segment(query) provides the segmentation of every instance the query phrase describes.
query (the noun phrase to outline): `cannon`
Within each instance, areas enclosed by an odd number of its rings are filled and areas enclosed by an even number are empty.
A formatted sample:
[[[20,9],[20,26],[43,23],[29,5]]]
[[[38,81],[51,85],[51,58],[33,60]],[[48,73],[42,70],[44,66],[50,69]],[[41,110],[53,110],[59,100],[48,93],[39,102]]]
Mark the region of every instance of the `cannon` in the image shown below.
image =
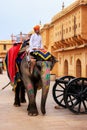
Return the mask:
[[[87,78],[78,78],[71,76],[66,76],[62,77],[58,79],[56,79],[54,84],[53,87],[52,92],[54,100],[58,105],[62,107],[67,108],[72,112],[76,114],[83,114],[87,113]]]

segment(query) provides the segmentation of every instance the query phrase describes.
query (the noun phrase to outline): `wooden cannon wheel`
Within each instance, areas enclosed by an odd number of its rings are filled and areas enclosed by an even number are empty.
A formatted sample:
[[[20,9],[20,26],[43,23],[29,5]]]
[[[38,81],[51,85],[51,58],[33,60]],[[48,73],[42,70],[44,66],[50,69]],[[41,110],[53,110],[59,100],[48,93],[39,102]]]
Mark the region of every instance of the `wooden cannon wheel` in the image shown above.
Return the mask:
[[[70,81],[74,78],[76,77],[70,76],[65,76],[63,77],[62,77],[58,79],[56,79],[53,87],[52,92],[54,100],[58,105],[63,107],[66,108],[65,99],[64,101],[65,95],[64,97],[65,93],[65,90],[69,81]]]
[[[77,114],[83,113],[87,113],[87,78],[76,78],[74,79],[67,84],[67,87],[65,93],[65,99],[64,97],[65,101],[66,107],[71,111]]]

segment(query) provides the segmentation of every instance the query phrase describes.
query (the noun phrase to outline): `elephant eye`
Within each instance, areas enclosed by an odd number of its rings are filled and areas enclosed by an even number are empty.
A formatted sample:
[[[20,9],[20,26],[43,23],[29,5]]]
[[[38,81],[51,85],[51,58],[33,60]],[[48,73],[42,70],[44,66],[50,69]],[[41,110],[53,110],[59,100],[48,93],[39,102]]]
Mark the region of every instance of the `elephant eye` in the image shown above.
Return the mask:
[[[41,66],[39,65],[37,65],[37,67],[41,72]]]

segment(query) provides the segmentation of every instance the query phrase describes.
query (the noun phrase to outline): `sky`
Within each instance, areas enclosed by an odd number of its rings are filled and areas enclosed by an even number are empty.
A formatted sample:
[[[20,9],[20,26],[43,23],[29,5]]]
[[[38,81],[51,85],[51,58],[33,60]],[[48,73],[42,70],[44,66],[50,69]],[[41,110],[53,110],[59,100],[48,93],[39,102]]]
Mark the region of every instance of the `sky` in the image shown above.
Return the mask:
[[[56,14],[61,11],[62,7],[62,3],[64,2],[65,7],[69,6],[72,3],[76,1],[77,0],[0,0],[0,40],[10,40],[11,38],[11,34],[17,35],[18,34],[21,32],[23,33],[27,33],[31,31],[33,27],[41,22],[42,26],[43,25],[47,23],[51,22],[52,17]]]

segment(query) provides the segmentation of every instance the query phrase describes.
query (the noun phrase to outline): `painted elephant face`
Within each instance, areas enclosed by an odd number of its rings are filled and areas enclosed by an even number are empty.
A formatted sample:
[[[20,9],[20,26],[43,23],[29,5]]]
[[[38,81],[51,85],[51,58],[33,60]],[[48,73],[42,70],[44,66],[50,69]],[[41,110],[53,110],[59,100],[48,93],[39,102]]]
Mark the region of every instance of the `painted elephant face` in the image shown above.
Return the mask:
[[[38,61],[37,64],[38,67],[39,65],[40,71],[36,70],[38,69],[35,69],[34,74],[39,77],[40,74],[41,78],[41,79],[44,85],[48,87],[50,84],[50,71],[52,63],[49,61]],[[40,78],[39,79],[40,81]]]

